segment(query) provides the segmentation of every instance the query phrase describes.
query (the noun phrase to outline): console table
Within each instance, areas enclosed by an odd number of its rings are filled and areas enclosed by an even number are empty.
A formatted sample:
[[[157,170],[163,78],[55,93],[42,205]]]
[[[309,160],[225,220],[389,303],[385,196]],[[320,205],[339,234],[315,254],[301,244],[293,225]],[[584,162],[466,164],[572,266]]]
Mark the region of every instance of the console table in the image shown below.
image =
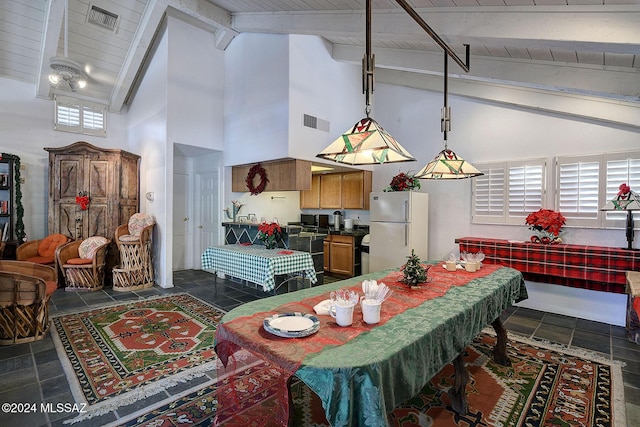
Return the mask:
[[[495,239],[472,237],[457,238],[461,251],[474,253],[482,250],[486,257],[484,263],[504,265],[521,271],[525,279],[530,281],[563,285],[578,288],[624,294],[626,282],[626,272],[640,270],[640,252],[621,248],[566,244],[554,244],[550,245]]]

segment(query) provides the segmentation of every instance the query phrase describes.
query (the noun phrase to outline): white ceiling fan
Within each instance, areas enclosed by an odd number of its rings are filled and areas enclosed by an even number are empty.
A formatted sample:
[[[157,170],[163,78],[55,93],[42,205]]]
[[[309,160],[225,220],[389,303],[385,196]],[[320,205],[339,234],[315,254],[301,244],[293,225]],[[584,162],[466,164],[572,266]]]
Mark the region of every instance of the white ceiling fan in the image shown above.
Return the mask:
[[[57,88],[61,83],[65,82],[74,93],[79,88],[81,89],[87,86],[87,75],[82,69],[81,65],[74,61],[68,58],[68,0],[65,0],[64,7],[64,57],[57,56],[50,58],[49,64],[52,70],[48,77],[50,85]]]

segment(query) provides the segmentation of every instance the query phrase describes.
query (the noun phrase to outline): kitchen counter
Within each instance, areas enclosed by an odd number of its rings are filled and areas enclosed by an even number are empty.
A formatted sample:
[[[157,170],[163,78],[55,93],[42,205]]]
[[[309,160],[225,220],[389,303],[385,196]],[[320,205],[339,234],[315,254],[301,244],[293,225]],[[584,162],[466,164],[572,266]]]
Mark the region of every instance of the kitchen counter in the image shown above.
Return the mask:
[[[352,230],[346,230],[342,229],[340,230],[336,230],[333,228],[316,228],[304,227],[303,232],[312,232],[311,229],[315,233],[329,235],[342,235],[353,236],[361,239],[356,239],[360,242],[362,237],[369,233],[368,227],[356,228]]]

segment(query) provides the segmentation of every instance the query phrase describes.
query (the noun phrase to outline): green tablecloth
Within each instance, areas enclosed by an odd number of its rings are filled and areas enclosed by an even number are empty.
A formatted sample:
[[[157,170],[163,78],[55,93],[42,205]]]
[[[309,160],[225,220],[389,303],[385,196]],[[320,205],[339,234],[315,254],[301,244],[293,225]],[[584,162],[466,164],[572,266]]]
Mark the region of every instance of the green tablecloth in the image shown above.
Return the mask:
[[[273,290],[275,286],[275,275],[282,275],[302,272],[309,278],[311,283],[317,283],[317,278],[313,262],[310,254],[306,252],[286,250],[281,248],[267,249],[259,245],[221,245],[207,248],[201,258],[202,269],[223,273],[227,275],[262,285],[265,292]]]
[[[387,426],[387,412],[414,395],[444,366],[452,361],[481,331],[515,301],[526,299],[527,294],[522,275],[519,271],[509,268],[500,268],[485,277],[473,279],[465,286],[451,288],[444,296],[425,301],[417,307],[409,309],[341,346],[327,347],[316,353],[307,354],[295,374],[302,380],[321,398],[327,417],[332,426]],[[236,318],[270,310],[288,302],[298,301],[345,287],[353,286],[365,279],[380,279],[395,270],[387,270],[326,285],[256,301],[242,305],[225,315],[221,323],[229,322]]]

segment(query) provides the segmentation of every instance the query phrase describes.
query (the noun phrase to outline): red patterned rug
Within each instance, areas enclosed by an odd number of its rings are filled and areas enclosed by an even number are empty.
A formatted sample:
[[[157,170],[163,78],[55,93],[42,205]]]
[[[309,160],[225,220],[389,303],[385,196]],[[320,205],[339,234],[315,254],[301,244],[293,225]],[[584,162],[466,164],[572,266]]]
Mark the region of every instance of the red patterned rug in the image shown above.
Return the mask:
[[[52,318],[56,333],[52,334],[59,356],[71,385],[76,402],[89,404],[85,418],[103,414],[123,405],[160,392],[172,386],[217,369],[221,366],[214,351],[213,342],[217,325],[224,312],[187,294],[177,294],[168,296],[135,301],[72,314],[65,314]]]
[[[625,426],[625,410],[620,366],[560,348],[529,342],[515,336],[510,336],[509,355],[512,361],[512,367],[503,367],[492,362],[491,354],[495,338],[483,333],[465,350],[465,362],[471,376],[467,388],[469,411],[465,416],[459,416],[452,410],[446,393],[453,381],[453,367],[449,364],[427,384],[418,395],[396,408],[390,416],[390,425],[402,427],[427,426],[431,424],[438,427],[521,426]],[[176,399],[170,399],[155,410],[142,412],[116,424],[125,426],[172,426],[176,425],[211,426],[215,414],[215,398],[218,382]],[[264,363],[245,370],[234,386],[246,396],[236,411],[241,414],[249,407],[268,413],[274,411],[273,392],[269,386],[280,372]],[[320,400],[298,379],[291,387],[295,410],[292,425],[296,427],[317,427],[328,426]],[[244,419],[242,426],[231,426],[222,420],[223,427],[244,427],[253,425],[250,419]]]

